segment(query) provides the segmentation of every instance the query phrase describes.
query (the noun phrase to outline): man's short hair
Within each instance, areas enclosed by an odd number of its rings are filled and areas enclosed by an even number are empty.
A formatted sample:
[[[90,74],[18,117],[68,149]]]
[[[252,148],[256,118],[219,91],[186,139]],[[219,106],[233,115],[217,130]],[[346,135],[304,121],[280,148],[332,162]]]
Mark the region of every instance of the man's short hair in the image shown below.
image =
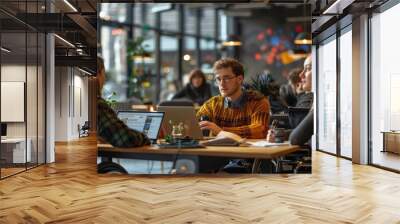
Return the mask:
[[[244,76],[244,70],[243,66],[240,62],[235,59],[231,58],[224,58],[219,60],[214,63],[213,70],[216,71],[220,69],[227,68],[231,68],[232,72],[237,76],[241,76],[240,75]]]
[[[302,71],[302,69],[300,68],[294,68],[296,69],[292,69],[289,73],[289,79],[288,77],[289,83],[290,83],[294,85],[300,82],[301,82],[300,74]]]

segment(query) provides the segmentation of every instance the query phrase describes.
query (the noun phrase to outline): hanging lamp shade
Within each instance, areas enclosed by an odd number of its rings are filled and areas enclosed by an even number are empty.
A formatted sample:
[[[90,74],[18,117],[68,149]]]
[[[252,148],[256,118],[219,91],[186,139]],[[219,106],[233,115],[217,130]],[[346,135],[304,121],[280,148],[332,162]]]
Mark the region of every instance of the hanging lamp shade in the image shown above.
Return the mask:
[[[296,37],[294,41],[295,44],[302,45],[311,45],[312,43],[311,35],[309,33],[305,32],[300,32],[302,33],[299,33]]]
[[[242,42],[241,42],[239,37],[236,35],[230,35],[227,40],[222,43],[223,46],[241,46],[242,44]]]

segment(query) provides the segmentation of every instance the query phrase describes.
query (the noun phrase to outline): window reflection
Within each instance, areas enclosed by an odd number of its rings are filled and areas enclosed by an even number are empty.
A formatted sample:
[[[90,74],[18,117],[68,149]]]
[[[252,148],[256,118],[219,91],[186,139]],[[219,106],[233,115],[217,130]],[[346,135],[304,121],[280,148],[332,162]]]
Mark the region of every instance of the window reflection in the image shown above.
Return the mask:
[[[328,43],[319,46],[318,51],[318,121],[318,149],[332,153],[336,154],[336,84],[336,40],[334,36]]]

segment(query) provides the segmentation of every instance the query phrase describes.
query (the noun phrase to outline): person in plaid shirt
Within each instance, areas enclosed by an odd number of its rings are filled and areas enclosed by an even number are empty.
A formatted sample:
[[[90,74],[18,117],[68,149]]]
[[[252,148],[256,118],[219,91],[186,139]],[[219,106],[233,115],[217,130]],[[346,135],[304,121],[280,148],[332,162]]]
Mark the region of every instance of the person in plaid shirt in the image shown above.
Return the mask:
[[[120,120],[114,110],[109,106],[105,100],[101,98],[101,90],[105,81],[105,70],[103,61],[99,56],[97,59],[97,73],[98,85],[99,89],[97,99],[97,135],[107,142],[117,147],[136,147],[150,144],[150,142],[146,135],[142,133],[129,128],[125,123]]]

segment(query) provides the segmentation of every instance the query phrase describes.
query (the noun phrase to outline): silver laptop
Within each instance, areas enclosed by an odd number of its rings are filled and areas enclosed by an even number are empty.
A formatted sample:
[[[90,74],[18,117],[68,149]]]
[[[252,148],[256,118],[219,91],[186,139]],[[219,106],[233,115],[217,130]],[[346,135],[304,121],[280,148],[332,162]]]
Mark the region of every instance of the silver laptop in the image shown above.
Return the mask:
[[[130,128],[143,133],[146,134],[149,139],[153,142],[157,141],[158,136],[164,116],[164,112],[151,112],[131,111],[118,111],[117,115],[119,119],[120,119]]]
[[[184,125],[184,136],[188,136],[194,139],[203,139],[203,135],[198,123],[195,112],[195,108],[191,106],[158,106],[156,111],[164,112],[165,114],[162,126],[166,133],[167,134],[171,134],[172,127],[171,126],[170,121],[178,125],[181,121]]]

